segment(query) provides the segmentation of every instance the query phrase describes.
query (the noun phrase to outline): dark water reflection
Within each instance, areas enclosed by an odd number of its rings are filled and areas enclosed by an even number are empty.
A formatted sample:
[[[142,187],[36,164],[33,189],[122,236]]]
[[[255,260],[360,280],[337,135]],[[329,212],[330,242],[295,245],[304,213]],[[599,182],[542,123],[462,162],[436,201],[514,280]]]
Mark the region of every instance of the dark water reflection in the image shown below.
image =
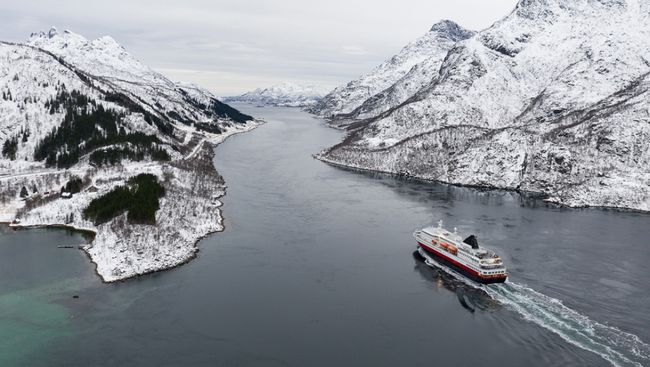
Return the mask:
[[[201,240],[199,258],[178,269],[112,285],[104,285],[94,278],[72,282],[63,290],[53,292],[66,301],[56,303],[62,319],[49,326],[26,328],[31,312],[4,314],[1,327],[10,324],[23,335],[20,345],[36,345],[38,352],[12,356],[15,365],[38,366],[274,366],[397,366],[453,365],[458,366],[592,366],[609,365],[604,359],[561,338],[558,334],[525,319],[510,306],[414,258],[413,230],[442,219],[462,232],[473,232],[501,254],[510,268],[512,280],[560,301],[591,320],[609,324],[650,341],[650,287],[646,274],[650,256],[645,239],[650,238],[647,215],[596,210],[568,210],[512,193],[485,191],[405,180],[387,175],[353,172],[332,167],[313,159],[310,155],[338,141],[342,135],[298,110],[243,107],[249,113],[267,118],[269,123],[250,133],[235,136],[217,148],[215,162],[229,186],[223,207],[226,231]],[[39,247],[52,238],[47,232],[25,241]],[[0,268],[17,257],[20,250],[14,247],[0,259]],[[57,272],[59,257],[41,264],[45,272]],[[44,341],[28,337],[46,329],[53,334]],[[36,292],[38,301],[46,305],[57,301]],[[16,287],[2,287],[7,298]],[[70,303],[71,291],[81,297]],[[49,288],[47,280],[38,289]]]
[[[454,276],[449,274],[437,267],[428,265],[418,251],[414,251],[412,255],[415,261],[414,269],[421,275],[423,279],[429,281],[438,288],[444,288],[457,296],[460,305],[466,310],[471,313],[478,311],[488,312],[501,310],[502,306],[498,301],[492,298],[484,291],[471,286],[460,280]]]

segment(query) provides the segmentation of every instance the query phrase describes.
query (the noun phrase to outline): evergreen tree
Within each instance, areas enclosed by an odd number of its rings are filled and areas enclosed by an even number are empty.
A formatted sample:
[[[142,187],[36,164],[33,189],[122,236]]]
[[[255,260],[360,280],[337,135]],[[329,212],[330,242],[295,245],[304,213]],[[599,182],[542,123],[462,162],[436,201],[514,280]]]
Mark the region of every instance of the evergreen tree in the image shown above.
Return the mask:
[[[80,192],[83,186],[83,182],[80,178],[75,176],[70,179],[66,184],[64,188],[64,191],[74,194]]]
[[[23,186],[20,192],[20,196],[21,198],[25,198],[29,195],[27,190],[25,186]]]
[[[28,128],[24,130],[22,134],[22,141],[23,143],[28,141],[28,137],[30,136],[29,128]]]
[[[18,138],[16,137],[12,137],[14,138],[7,139],[4,143],[2,149],[2,155],[12,160],[15,160],[18,146]]]

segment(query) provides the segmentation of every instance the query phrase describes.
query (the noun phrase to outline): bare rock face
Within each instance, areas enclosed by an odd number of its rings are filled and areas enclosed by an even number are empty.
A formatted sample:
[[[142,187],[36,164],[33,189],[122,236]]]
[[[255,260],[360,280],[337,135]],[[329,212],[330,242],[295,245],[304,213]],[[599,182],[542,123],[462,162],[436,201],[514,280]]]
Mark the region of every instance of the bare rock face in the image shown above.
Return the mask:
[[[354,113],[346,124],[351,132],[344,142],[322,153],[322,159],[338,164],[409,175],[456,184],[501,188],[542,193],[551,201],[573,206],[599,206],[650,210],[650,154],[649,150],[650,122],[648,96],[650,65],[650,39],[649,6],[643,2],[616,0],[522,0],[513,12],[487,29],[450,47],[438,69],[428,69],[434,77],[427,76],[416,92],[409,91],[405,101],[386,110],[367,108],[361,113]],[[385,90],[402,89],[398,82]],[[375,104],[373,97],[360,105]]]

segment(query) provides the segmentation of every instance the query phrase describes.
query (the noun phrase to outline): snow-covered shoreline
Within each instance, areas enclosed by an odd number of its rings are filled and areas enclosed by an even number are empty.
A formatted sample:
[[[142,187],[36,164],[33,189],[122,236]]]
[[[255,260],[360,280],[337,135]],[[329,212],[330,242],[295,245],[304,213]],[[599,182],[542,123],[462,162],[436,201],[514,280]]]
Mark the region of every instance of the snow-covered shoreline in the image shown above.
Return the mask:
[[[8,222],[14,228],[62,227],[94,233],[92,243],[83,247],[103,281],[112,282],[177,266],[196,257],[196,244],[202,237],[223,229],[219,198],[225,194],[225,182],[215,169],[213,147],[234,134],[251,130],[261,122],[219,101],[211,92],[198,86],[173,81],[140,62],[109,36],[88,40],[81,35],[53,28],[46,32],[34,32],[25,44],[0,42],[0,141],[2,148],[0,159],[0,222]],[[141,200],[124,194],[119,205],[101,204],[103,224],[95,224],[95,218],[85,219],[84,210],[93,201],[120,187],[135,187],[132,178],[141,174],[154,175],[147,180],[157,181],[155,202],[137,203],[146,208],[147,226],[127,219],[127,209],[134,207],[125,200]]]
[[[96,272],[103,282],[110,283],[177,267],[187,263],[197,256],[199,240],[211,234],[224,230],[220,199],[226,194],[226,187],[213,162],[214,148],[232,135],[249,131],[260,125],[262,121],[253,121],[238,129],[233,129],[223,134],[207,136],[197,144],[185,158],[166,163],[131,163],[117,169],[113,168],[94,172],[92,180],[93,193],[86,189],[69,199],[60,198],[23,212],[20,203],[1,204],[2,222],[15,229],[50,228],[64,228],[89,234],[94,238],[82,248],[96,268]],[[108,222],[97,226],[82,218],[81,213],[90,201],[126,181],[129,177],[142,173],[156,174],[168,193],[160,200],[160,208],[156,214],[156,226],[126,224],[126,213]],[[13,222],[17,215],[21,222]],[[0,181],[11,180],[4,176]],[[74,219],[68,219],[71,213]]]
[[[530,197],[534,197],[547,203],[567,208],[578,209],[592,209],[613,210],[623,212],[650,214],[650,208],[649,210],[619,206],[595,205],[591,205],[564,201],[557,197],[553,197],[538,191],[531,191],[512,188],[484,185],[477,185],[447,182],[443,180],[401,172],[396,172],[388,170],[376,169],[339,161],[327,157],[327,155],[322,152],[317,154],[312,155],[312,157],[332,166],[350,170],[366,172],[379,173],[427,182],[436,183],[458,187],[467,188],[506,192],[513,192]]]

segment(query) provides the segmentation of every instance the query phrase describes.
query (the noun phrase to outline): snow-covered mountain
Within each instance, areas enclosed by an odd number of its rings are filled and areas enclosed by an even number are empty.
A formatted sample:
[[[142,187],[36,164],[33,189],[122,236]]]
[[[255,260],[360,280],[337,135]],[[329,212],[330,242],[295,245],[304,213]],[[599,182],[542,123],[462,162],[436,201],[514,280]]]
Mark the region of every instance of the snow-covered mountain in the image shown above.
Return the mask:
[[[447,53],[455,43],[473,36],[474,32],[464,29],[452,21],[445,20],[436,24],[424,35],[406,46],[397,54],[380,65],[369,73],[338,88],[328,94],[309,111],[313,113],[336,120],[341,120],[341,124],[351,118],[362,118],[372,114],[382,112],[403,102],[432,79]]]
[[[42,32],[32,35],[26,44],[0,42],[0,88],[4,94],[0,104],[0,143],[20,136],[21,144],[17,144],[14,161],[8,160],[6,156],[0,157],[0,168],[17,169],[25,165],[42,167],[44,163],[34,157],[36,145],[63,121],[67,110],[51,107],[51,101],[68,98],[73,91],[95,101],[105,107],[125,114],[123,121],[124,130],[159,135],[164,141],[177,145],[198,130],[216,133],[223,132],[253,119],[218,101],[209,91],[193,86],[175,83],[139,62],[108,36],[91,41],[69,31],[59,32],[53,28],[47,33]]]
[[[162,118],[169,119],[171,123],[180,123],[185,126],[191,122],[220,123],[218,119],[240,122],[251,120],[250,116],[245,116],[218,101],[212,93],[196,86],[173,82],[163,75],[143,64],[131,55],[111,37],[106,36],[90,41],[79,35],[66,30],[61,32],[53,28],[48,32],[33,33],[26,44],[53,53],[77,69],[92,76],[95,81],[133,98],[146,109],[156,113]]]
[[[60,32],[53,28],[48,32],[34,33],[25,44],[0,41],[0,220],[22,225],[64,225],[92,230],[96,233],[95,241],[86,249],[104,280],[111,281],[175,266],[191,258],[196,252],[195,242],[201,237],[221,228],[218,201],[210,201],[224,193],[224,185],[211,162],[211,143],[218,143],[230,134],[248,130],[258,124],[252,118],[221,102],[211,92],[196,86],[175,83],[140,62],[109,36],[90,41],[69,31]],[[155,225],[126,225],[126,214],[119,215],[107,223],[98,224],[81,215],[89,203],[121,185],[128,185],[130,177],[143,173],[154,174],[171,195],[161,200]],[[58,195],[71,181],[82,182],[82,189],[71,198]]]
[[[226,103],[247,103],[266,106],[289,107],[307,107],[312,106],[318,102],[326,93],[313,86],[306,86],[298,85],[287,82],[286,82],[266,88],[259,88],[253,91],[237,96],[223,98]]]
[[[543,193],[552,201],[574,206],[602,206],[650,210],[650,107],[648,91],[650,84],[650,2],[633,0],[521,0],[511,14],[473,37],[456,43],[446,55],[431,82],[412,94],[403,104],[355,123],[345,141],[321,154],[324,160],[343,165],[402,174],[457,184],[500,188]]]

